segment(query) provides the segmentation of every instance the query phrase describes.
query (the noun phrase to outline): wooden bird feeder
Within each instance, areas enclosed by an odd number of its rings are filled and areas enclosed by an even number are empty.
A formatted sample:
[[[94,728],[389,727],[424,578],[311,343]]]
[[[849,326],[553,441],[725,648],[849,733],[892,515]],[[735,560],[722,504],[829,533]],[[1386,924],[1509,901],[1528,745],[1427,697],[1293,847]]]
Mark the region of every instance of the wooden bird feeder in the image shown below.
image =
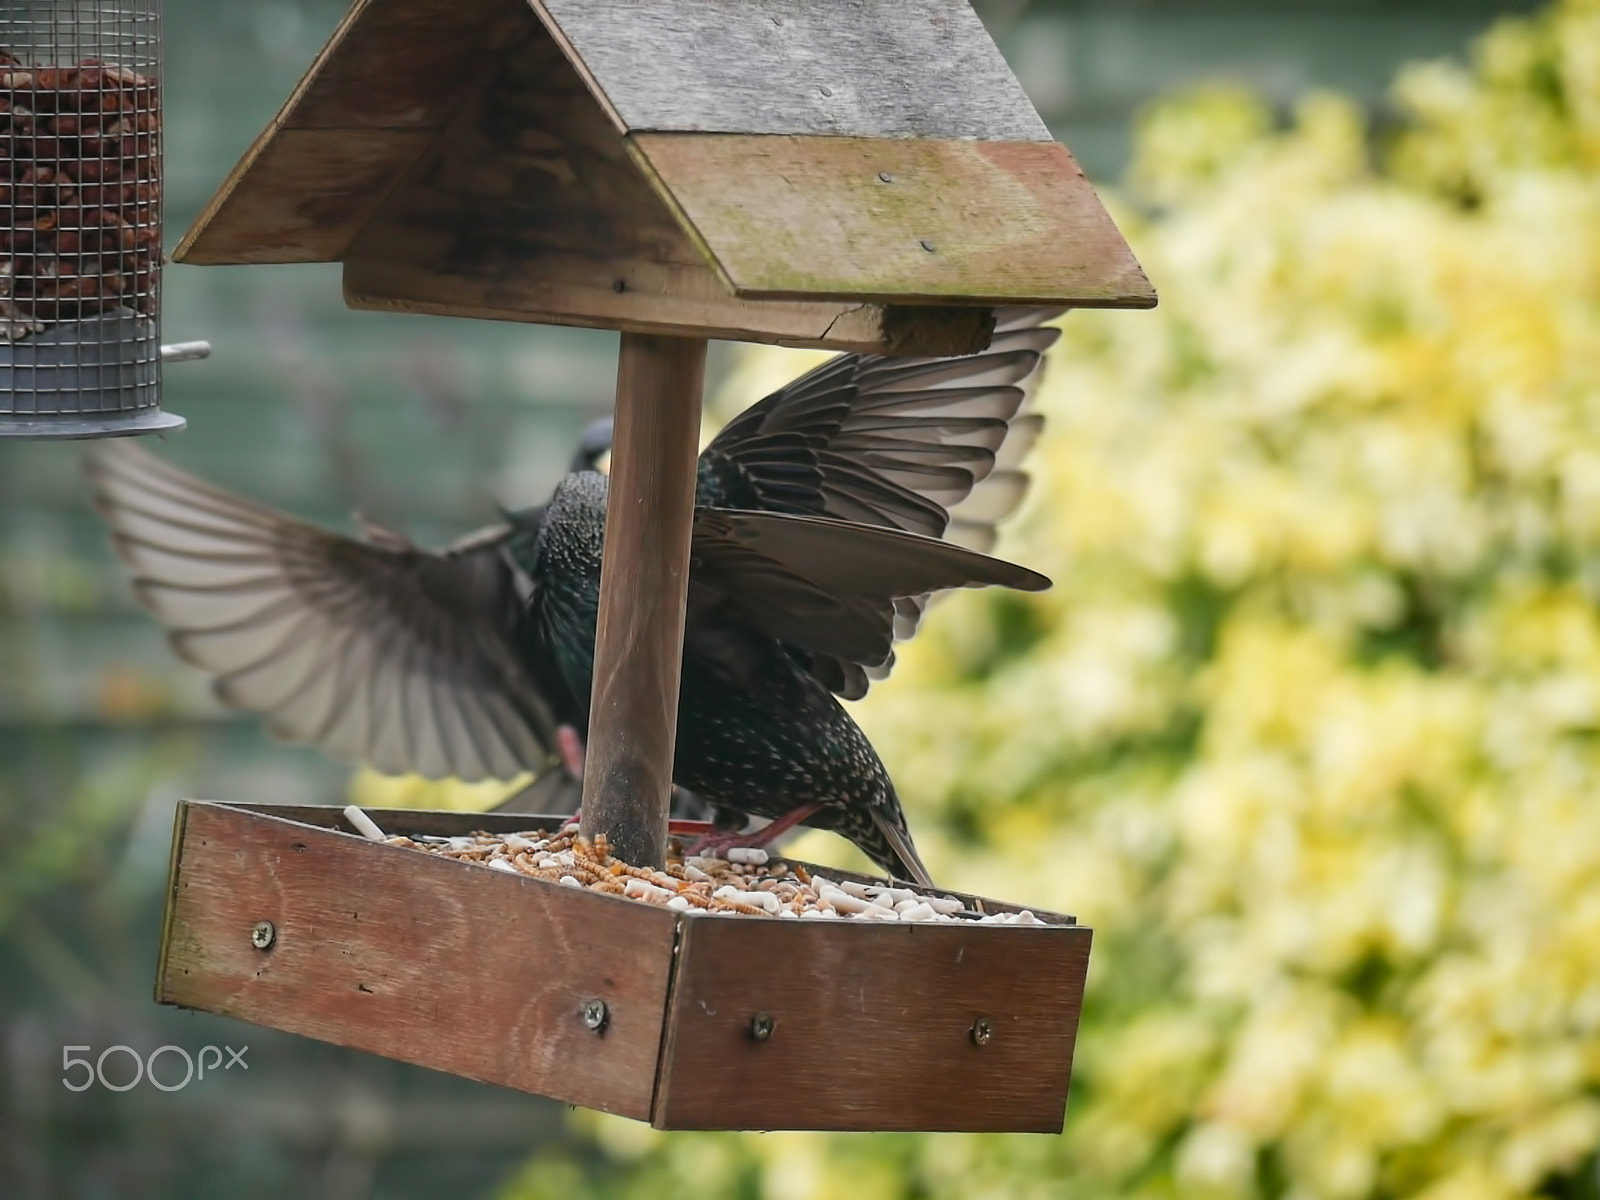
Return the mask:
[[[885,354],[970,354],[988,345],[995,304],[1152,307],[1155,294],[1068,150],[1053,141],[966,0],[357,0],[331,40],[173,255],[193,264],[342,262],[346,303],[362,308],[610,328],[623,333],[582,825],[630,863],[659,864],[664,856],[706,339],[716,337]],[[337,832],[337,811],[188,804],[180,816],[157,997],[679,1128],[1059,1130],[1091,935],[1064,916],[1036,928],[709,919],[435,859]],[[391,833],[508,829],[505,817],[385,813]],[[594,999],[609,1013],[600,1036],[582,1018]],[[777,1034],[751,1039],[753,1013],[773,1016]],[[265,950],[251,940],[263,921],[274,931]]]
[[[665,1129],[758,1128],[1057,1132],[1061,1128],[1091,934],[1068,918],[1040,912],[1040,926],[799,921],[698,916],[376,843],[345,832],[338,808],[183,803],[179,811],[157,998],[646,1121]],[[517,831],[564,818],[394,810],[371,813],[385,831],[453,836],[476,830]]]

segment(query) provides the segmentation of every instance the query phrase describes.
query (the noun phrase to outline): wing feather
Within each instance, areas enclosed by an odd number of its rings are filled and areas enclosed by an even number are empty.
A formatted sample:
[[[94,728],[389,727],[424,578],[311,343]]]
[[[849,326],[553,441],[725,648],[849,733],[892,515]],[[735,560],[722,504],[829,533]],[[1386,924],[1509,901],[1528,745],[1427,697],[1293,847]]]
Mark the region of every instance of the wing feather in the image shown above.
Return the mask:
[[[944,589],[995,585],[1033,591],[1050,587],[1049,579],[1024,567],[970,551],[935,538],[832,519],[787,514],[702,508],[697,510],[691,544],[691,584],[704,604],[715,603],[743,624],[804,653],[835,660],[820,668],[818,678],[831,687],[847,687],[857,676],[849,670],[883,666],[893,653],[896,599]]]
[[[177,653],[211,675],[223,703],[264,714],[273,732],[286,740],[316,744],[339,758],[369,763],[380,770],[469,779],[511,777],[550,762],[555,725],[546,703],[519,662],[509,629],[524,609],[500,550],[509,530],[484,531],[438,554],[420,550],[396,534],[374,529],[371,542],[359,542],[299,522],[190,476],[132,445],[98,447],[86,460],[98,507],[111,528],[114,545],[132,572],[135,596],[166,626]]]
[[[988,351],[960,358],[900,358],[840,354],[765,398],[732,420],[702,453],[698,502],[705,506],[821,516],[942,538],[963,547],[986,552],[996,543],[996,525],[1014,512],[1026,494],[1028,480],[1020,465],[1042,428],[1042,417],[1028,410],[1045,352],[1058,340],[1059,330],[1044,323],[1061,315],[1060,310],[1014,308],[997,311],[997,331]],[[812,673],[839,696],[858,698],[894,664],[892,651],[870,667],[813,653]],[[932,595],[896,597],[891,624],[896,641],[913,635]]]

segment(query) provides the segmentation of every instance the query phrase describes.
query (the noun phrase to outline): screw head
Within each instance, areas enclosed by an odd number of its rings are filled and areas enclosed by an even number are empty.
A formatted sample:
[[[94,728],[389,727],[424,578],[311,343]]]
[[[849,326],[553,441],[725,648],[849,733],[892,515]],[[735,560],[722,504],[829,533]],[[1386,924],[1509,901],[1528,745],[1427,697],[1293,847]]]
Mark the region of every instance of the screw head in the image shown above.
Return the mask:
[[[894,183],[894,178],[889,172],[885,171],[883,172],[879,172],[878,177],[879,181],[886,183]]]
[[[920,247],[927,252],[932,253],[936,252],[936,245],[930,240],[922,238],[919,242]]]
[[[758,1042],[769,1040],[775,1028],[775,1019],[769,1012],[758,1012],[752,1016],[750,1024],[750,1036]]]
[[[988,1045],[993,1038],[994,1032],[992,1021],[987,1016],[980,1016],[975,1021],[970,1030],[970,1034],[972,1042],[980,1047]]]
[[[271,947],[275,940],[275,927],[272,922],[263,920],[259,922],[252,928],[250,936],[251,944],[259,950],[265,950]]]
[[[602,1032],[608,1021],[608,1010],[604,1001],[598,998],[588,1000],[584,1003],[582,1014],[583,1022],[588,1029],[597,1033]]]

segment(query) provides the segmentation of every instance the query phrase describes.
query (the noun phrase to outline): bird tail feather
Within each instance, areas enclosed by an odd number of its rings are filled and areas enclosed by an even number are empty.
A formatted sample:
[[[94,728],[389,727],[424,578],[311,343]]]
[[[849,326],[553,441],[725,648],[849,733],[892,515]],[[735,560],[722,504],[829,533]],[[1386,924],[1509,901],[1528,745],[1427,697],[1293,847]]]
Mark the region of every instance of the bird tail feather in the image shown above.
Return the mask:
[[[883,813],[874,809],[871,814],[875,826],[885,839],[899,863],[901,876],[929,889],[934,886],[932,879],[915,848],[908,832],[894,823]]]

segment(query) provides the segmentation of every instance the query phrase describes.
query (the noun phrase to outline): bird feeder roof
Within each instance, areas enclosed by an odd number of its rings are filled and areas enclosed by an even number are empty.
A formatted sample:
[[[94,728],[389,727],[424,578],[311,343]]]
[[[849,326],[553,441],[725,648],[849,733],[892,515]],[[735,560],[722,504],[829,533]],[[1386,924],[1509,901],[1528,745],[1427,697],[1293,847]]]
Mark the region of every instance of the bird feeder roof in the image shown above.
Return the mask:
[[[857,349],[951,352],[981,347],[988,334],[987,306],[1010,303],[1149,308],[1156,295],[1068,150],[1054,141],[965,0],[357,0],[328,45],[181,243],[174,258],[191,263],[343,262],[347,302],[357,306]]]

